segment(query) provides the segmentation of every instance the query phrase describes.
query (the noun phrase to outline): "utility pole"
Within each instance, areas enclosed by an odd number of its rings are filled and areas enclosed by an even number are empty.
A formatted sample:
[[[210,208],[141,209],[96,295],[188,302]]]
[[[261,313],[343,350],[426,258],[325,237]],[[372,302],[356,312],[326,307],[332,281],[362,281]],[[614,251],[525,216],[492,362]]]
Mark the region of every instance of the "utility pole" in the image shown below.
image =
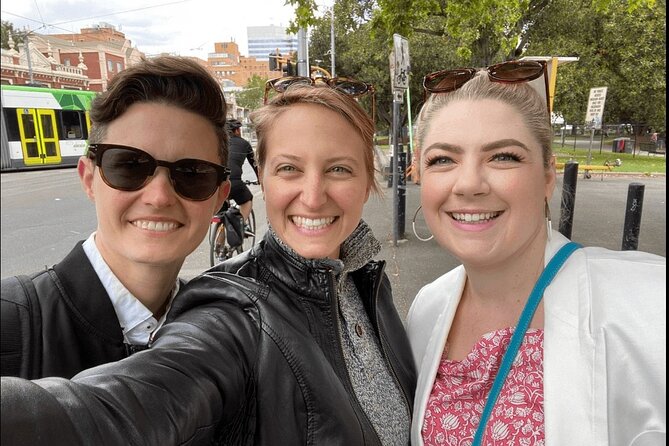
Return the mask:
[[[24,43],[26,54],[28,66],[29,74],[29,81],[31,85],[34,84],[34,77],[32,67],[31,58],[30,43],[29,36],[30,32],[26,32],[24,36]]]
[[[305,28],[300,28],[298,31],[298,51],[297,72],[298,76],[310,77],[308,55],[307,32]]]
[[[334,3],[331,10],[331,36],[330,43],[331,49],[330,47],[331,63],[331,76],[336,78],[335,65],[335,44],[334,11]]]

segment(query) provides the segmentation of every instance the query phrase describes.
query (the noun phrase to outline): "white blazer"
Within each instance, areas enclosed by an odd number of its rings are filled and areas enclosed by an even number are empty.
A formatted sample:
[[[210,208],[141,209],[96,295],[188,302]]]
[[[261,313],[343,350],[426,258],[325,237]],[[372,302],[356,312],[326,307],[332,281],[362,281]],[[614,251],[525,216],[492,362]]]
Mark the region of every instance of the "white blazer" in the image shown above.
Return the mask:
[[[666,258],[638,251],[614,251],[601,248],[587,247],[574,252],[544,292],[544,405],[546,446],[583,445],[666,445]],[[422,288],[410,308],[407,319],[407,329],[419,373],[415,399],[411,438],[414,446],[423,445],[421,434],[425,410],[447,337],[465,284],[466,272],[461,265]],[[561,246],[569,241],[559,233],[553,230],[552,240],[547,243],[545,254],[546,264]]]

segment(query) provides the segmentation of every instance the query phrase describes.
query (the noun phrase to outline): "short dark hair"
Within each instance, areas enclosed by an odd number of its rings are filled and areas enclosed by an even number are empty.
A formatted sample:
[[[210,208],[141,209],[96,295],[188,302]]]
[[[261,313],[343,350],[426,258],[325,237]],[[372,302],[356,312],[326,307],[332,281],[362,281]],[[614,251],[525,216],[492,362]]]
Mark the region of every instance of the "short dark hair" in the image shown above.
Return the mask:
[[[107,90],[99,95],[93,100],[90,113],[92,125],[89,143],[102,143],[106,134],[107,125],[122,115],[135,103],[148,103],[152,102],[169,104],[194,113],[206,119],[213,125],[219,141],[219,156],[223,164],[227,164],[228,152],[228,138],[225,126],[226,120],[226,103],[222,89],[210,73],[196,61],[184,57],[172,56],[162,56],[144,60],[119,72],[110,82]]]

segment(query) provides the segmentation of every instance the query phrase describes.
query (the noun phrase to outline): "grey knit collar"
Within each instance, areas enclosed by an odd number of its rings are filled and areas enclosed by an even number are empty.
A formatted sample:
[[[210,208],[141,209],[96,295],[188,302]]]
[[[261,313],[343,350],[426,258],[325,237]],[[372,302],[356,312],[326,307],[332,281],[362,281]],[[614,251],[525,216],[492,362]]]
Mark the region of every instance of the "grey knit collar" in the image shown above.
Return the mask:
[[[353,232],[342,244],[340,250],[340,259],[331,259],[327,258],[313,259],[307,259],[301,256],[279,238],[271,226],[268,226],[268,231],[270,235],[287,255],[291,258],[300,263],[306,264],[316,268],[321,267],[325,267],[331,269],[338,275],[343,272],[347,273],[361,268],[380,252],[381,248],[381,244],[375,237],[371,229],[367,223],[361,220]]]

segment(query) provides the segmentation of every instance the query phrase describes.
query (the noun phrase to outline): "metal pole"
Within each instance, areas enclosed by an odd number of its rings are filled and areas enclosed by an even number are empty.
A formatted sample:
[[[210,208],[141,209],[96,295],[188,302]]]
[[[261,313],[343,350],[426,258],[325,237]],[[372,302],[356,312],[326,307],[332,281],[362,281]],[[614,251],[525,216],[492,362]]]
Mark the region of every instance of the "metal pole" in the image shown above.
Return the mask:
[[[563,188],[561,204],[561,208],[559,226],[559,232],[571,240],[573,221],[575,197],[578,171],[578,163],[569,161],[565,165],[563,179]]]
[[[334,3],[331,12],[331,34],[330,39],[331,71],[331,75],[333,78],[336,77],[335,66],[335,44],[334,11]]]
[[[307,33],[305,28],[300,28],[298,31],[298,52],[297,73],[299,76],[310,77],[309,69],[308,56]]]
[[[31,85],[34,84],[34,78],[31,60],[30,44],[29,37],[28,33],[26,33],[24,39],[24,41],[26,49],[26,54],[28,66],[29,74],[29,81]]]
[[[622,245],[621,250],[637,250],[641,220],[643,200],[644,196],[645,185],[640,183],[630,183],[628,187],[628,192],[623,233]]]
[[[592,156],[591,151],[592,153],[592,148],[594,137],[595,129],[594,127],[591,129],[590,142],[588,151],[587,162],[586,164],[591,165],[592,160]]]
[[[406,176],[405,176],[407,161],[407,153],[402,150],[402,145],[399,145],[400,150],[397,155],[398,161],[398,186],[397,190],[398,196],[398,208],[397,206],[398,226],[397,232],[399,238],[404,239],[405,234],[406,210]]]
[[[402,90],[395,89],[393,93],[393,155],[392,160],[393,190],[393,245],[397,247],[400,236],[399,232],[399,195],[398,191],[399,177],[398,164],[400,124],[400,108],[403,101],[403,94]]]

